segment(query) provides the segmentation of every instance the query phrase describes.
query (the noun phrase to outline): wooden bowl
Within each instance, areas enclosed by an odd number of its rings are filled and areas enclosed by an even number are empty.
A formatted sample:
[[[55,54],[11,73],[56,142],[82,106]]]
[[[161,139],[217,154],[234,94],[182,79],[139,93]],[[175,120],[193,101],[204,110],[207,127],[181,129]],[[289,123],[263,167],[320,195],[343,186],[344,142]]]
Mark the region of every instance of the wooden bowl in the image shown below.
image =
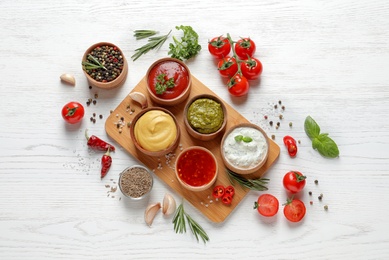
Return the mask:
[[[146,74],[147,90],[150,97],[152,101],[159,105],[166,106],[173,106],[181,103],[187,99],[190,94],[191,86],[191,76],[189,68],[180,60],[172,58],[163,58],[154,62],[149,68]],[[166,98],[162,95],[158,95],[153,92],[151,88],[154,88],[153,79],[156,77],[153,77],[157,66],[161,66],[161,64],[166,64],[171,62],[177,66],[176,69],[180,68],[185,73],[187,73],[186,77],[184,76],[178,78],[185,78],[187,82],[183,88],[181,94],[176,97],[172,98]],[[168,78],[174,77],[175,81],[177,81],[178,75],[177,70],[169,69],[163,69],[157,71],[166,74]]]
[[[85,70],[83,65],[83,70],[86,77],[88,81],[89,85],[103,89],[111,89],[119,87],[123,85],[127,77],[128,71],[128,64],[126,59],[123,53],[120,48],[113,44],[108,42],[99,42],[89,47],[86,51],[83,56],[82,61],[86,61],[88,54],[97,47],[100,46],[109,46],[116,47],[118,51],[120,51],[121,54],[123,58],[123,67],[121,72],[117,78],[111,81],[105,82],[98,81],[93,78],[85,71]]]
[[[193,137],[199,140],[204,141],[208,141],[213,139],[220,135],[225,129],[226,128],[227,118],[227,110],[225,106],[223,101],[219,98],[213,95],[207,94],[202,94],[195,96],[188,101],[184,109],[184,121],[185,127],[188,133]],[[210,133],[201,133],[192,127],[188,120],[187,116],[190,105],[195,101],[202,98],[211,99],[215,101],[220,104],[223,111],[223,122],[221,126],[217,131]]]
[[[269,153],[269,141],[266,133],[258,126],[254,124],[248,123],[243,123],[234,126],[227,130],[224,135],[222,139],[220,148],[221,154],[222,159],[226,167],[232,171],[239,174],[249,174],[253,173],[257,171],[264,165],[267,160]],[[240,129],[248,129],[251,133],[253,130],[253,134],[249,134],[252,139],[252,142],[246,143],[243,141],[236,141],[235,136],[240,134],[236,132]],[[245,154],[244,146],[247,147],[249,146],[253,149],[246,153],[251,154],[253,159],[251,165],[241,163],[239,166],[236,161],[243,158],[243,154]],[[263,147],[262,152],[259,156],[258,153],[254,155],[254,149],[257,153],[261,146]],[[229,147],[230,153],[226,153],[226,147]],[[233,156],[234,153],[237,156]],[[228,144],[232,144],[231,146]]]
[[[175,116],[168,110],[164,108],[160,107],[149,107],[145,109],[144,109],[137,114],[132,121],[130,128],[130,136],[137,150],[146,155],[154,157],[158,157],[163,156],[169,153],[174,151],[177,147],[179,143],[180,137],[180,128],[177,122],[177,120]],[[164,149],[156,151],[153,151],[145,149],[138,141],[136,137],[135,131],[135,127],[138,121],[143,115],[152,110],[162,111],[163,112],[169,115],[173,120],[175,125],[176,131],[176,136],[174,140],[171,145]],[[148,127],[145,128],[141,130],[147,132]],[[150,122],[146,125],[151,126]]]
[[[175,174],[177,179],[182,186],[188,190],[197,192],[205,190],[212,186],[215,182],[217,178],[218,172],[218,165],[216,157],[207,149],[201,146],[193,146],[185,149],[177,156],[175,164]],[[204,174],[206,171],[203,166],[213,168],[215,169],[210,169],[211,171],[207,179],[209,179],[204,183],[200,180],[201,176],[196,176],[196,173]],[[183,175],[189,176],[190,174],[190,179],[199,184],[200,185],[191,184],[186,182],[184,177],[179,177]],[[193,164],[188,164],[182,161],[186,159],[195,163]],[[211,164],[213,160],[214,164]]]

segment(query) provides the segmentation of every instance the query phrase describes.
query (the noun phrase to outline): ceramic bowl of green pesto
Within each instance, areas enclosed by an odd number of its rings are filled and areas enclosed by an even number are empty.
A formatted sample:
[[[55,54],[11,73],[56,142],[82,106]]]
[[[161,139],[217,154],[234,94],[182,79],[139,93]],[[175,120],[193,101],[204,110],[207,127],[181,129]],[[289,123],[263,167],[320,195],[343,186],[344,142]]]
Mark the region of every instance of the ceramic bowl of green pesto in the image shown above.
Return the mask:
[[[226,127],[227,119],[227,110],[222,100],[214,95],[206,94],[201,94],[193,97],[188,101],[185,107],[184,112],[184,119],[185,127],[188,133],[194,138],[203,141],[208,141],[214,139],[219,136],[223,133]]]

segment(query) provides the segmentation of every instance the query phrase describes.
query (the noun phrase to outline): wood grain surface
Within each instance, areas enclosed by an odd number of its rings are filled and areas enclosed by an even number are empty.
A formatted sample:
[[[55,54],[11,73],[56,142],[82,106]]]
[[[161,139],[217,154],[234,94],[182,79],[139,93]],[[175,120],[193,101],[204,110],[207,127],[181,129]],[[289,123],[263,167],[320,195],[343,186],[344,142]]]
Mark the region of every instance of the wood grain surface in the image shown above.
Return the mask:
[[[189,202],[213,222],[223,222],[236,207],[249,191],[239,185],[234,184],[236,193],[233,198],[231,205],[227,206],[216,200],[212,197],[212,192],[213,186],[204,191],[198,192],[190,191],[182,187],[176,178],[174,168],[176,158],[183,149],[193,146],[202,146],[208,149],[215,155],[219,168],[218,175],[215,185],[229,186],[231,183],[227,175],[223,161],[221,157],[220,144],[223,133],[219,136],[212,140],[206,141],[201,141],[191,137],[185,128],[183,112],[186,102],[197,95],[204,94],[218,96],[202,83],[194,76],[192,76],[192,83],[191,92],[187,100],[177,105],[170,107],[166,107],[176,118],[180,128],[181,135],[178,148],[169,155],[160,157],[150,157],[138,151],[131,140],[129,127],[127,127],[127,123],[132,122],[134,118],[141,109],[139,104],[127,96],[111,114],[107,119],[105,125],[106,132],[120,145],[128,152],[151,170],[161,179],[177,193]],[[279,146],[269,138],[269,154],[265,164],[256,172],[245,178],[258,178],[264,175],[269,168],[274,164],[278,157],[280,152]],[[227,113],[227,121],[226,130],[237,124],[250,122],[233,108],[222,100],[226,107]],[[153,103],[147,92],[147,84],[145,76],[134,88],[131,92],[138,92],[143,93],[147,98],[149,107],[156,107],[159,105]],[[122,123],[125,127],[120,127]]]
[[[237,0],[215,1],[183,0],[177,1],[79,0],[57,1],[2,0],[0,26],[0,90],[0,184],[0,259],[225,259],[389,259],[389,204],[385,202],[389,195],[389,126],[387,118],[389,113],[389,4],[387,0],[278,1],[274,0],[250,1]],[[263,176],[270,178],[268,193],[277,197],[280,203],[279,213],[273,218],[262,218],[252,206],[262,192],[249,191],[224,222],[215,224],[189,203],[184,201],[185,209],[206,231],[210,238],[208,244],[198,243],[189,230],[184,234],[175,234],[171,218],[158,214],[150,228],[144,222],[144,209],[150,203],[161,202],[166,192],[172,193],[179,204],[182,199],[163,180],[156,178],[149,200],[139,203],[127,202],[116,188],[119,172],[139,161],[120,146],[112,155],[113,164],[106,178],[100,180],[100,161],[102,154],[87,148],[84,129],[110,142],[116,143],[105,131],[105,123],[110,114],[142,79],[152,62],[167,55],[173,35],[179,38],[182,34],[173,27],[182,25],[190,25],[197,31],[202,49],[197,57],[186,62],[192,74],[245,118],[262,127],[280,148],[279,159]],[[264,69],[260,80],[251,82],[249,94],[243,98],[232,98],[216,68],[216,61],[208,54],[207,45],[210,38],[229,33],[234,40],[248,36],[257,42],[256,55],[263,62]],[[122,87],[107,91],[89,87],[81,67],[81,60],[86,48],[102,40],[119,45],[127,59],[129,68],[127,80]],[[307,183],[303,192],[297,195],[307,206],[307,214],[302,222],[293,224],[284,218],[282,205],[289,196],[282,187],[282,178],[288,170],[298,170],[307,175]],[[302,125],[308,114],[315,119],[323,132],[327,132],[339,146],[340,158],[324,159],[313,149]],[[130,58],[147,40],[136,41],[132,32],[137,29],[152,29],[164,34],[173,28],[171,36],[159,50],[151,51],[134,62]],[[85,117],[80,125],[67,125],[59,112],[66,103],[74,100],[85,104]],[[289,158],[282,139],[287,134],[300,141],[296,158]],[[71,73],[76,79],[76,87],[63,84],[58,77],[64,73]],[[280,112],[284,116],[278,129],[269,125],[269,119],[277,123]],[[284,112],[274,106],[279,100],[285,107]],[[96,100],[96,104],[86,105],[88,98]],[[317,200],[322,192],[323,200]]]

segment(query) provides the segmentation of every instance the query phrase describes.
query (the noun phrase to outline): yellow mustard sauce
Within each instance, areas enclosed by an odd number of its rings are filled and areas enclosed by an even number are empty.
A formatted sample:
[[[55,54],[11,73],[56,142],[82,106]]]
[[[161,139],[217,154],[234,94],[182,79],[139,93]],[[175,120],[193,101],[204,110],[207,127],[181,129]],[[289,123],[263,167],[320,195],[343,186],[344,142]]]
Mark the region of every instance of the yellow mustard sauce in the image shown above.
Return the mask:
[[[140,117],[135,124],[134,129],[135,138],[140,145],[145,149],[149,151],[160,151],[165,149],[172,145],[177,136],[177,132],[176,125],[172,117],[168,114],[162,111],[158,110],[150,110]]]

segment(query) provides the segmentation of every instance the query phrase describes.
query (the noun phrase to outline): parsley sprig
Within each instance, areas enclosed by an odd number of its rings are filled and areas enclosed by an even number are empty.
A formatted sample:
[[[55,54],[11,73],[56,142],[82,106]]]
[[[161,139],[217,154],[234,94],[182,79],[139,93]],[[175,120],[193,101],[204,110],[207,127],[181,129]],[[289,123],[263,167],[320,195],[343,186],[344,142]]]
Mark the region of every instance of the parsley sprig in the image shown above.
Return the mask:
[[[251,190],[262,191],[268,190],[267,186],[266,185],[268,184],[269,180],[268,178],[262,178],[262,177],[255,179],[247,179],[236,173],[228,169],[226,169],[226,170],[228,174],[227,174],[232,185],[236,182],[243,187]]]
[[[197,240],[198,242],[200,237],[205,244],[209,239],[208,235],[207,234],[201,226],[194,220],[192,218],[189,214],[184,211],[183,201],[178,207],[176,211],[175,215],[173,219],[174,229],[176,233],[186,233],[186,223],[187,221],[191,231],[195,236]]]
[[[158,94],[162,94],[169,88],[173,88],[175,85],[174,78],[172,78],[166,79],[166,74],[162,73],[157,76],[157,81],[155,87],[156,93]]]

